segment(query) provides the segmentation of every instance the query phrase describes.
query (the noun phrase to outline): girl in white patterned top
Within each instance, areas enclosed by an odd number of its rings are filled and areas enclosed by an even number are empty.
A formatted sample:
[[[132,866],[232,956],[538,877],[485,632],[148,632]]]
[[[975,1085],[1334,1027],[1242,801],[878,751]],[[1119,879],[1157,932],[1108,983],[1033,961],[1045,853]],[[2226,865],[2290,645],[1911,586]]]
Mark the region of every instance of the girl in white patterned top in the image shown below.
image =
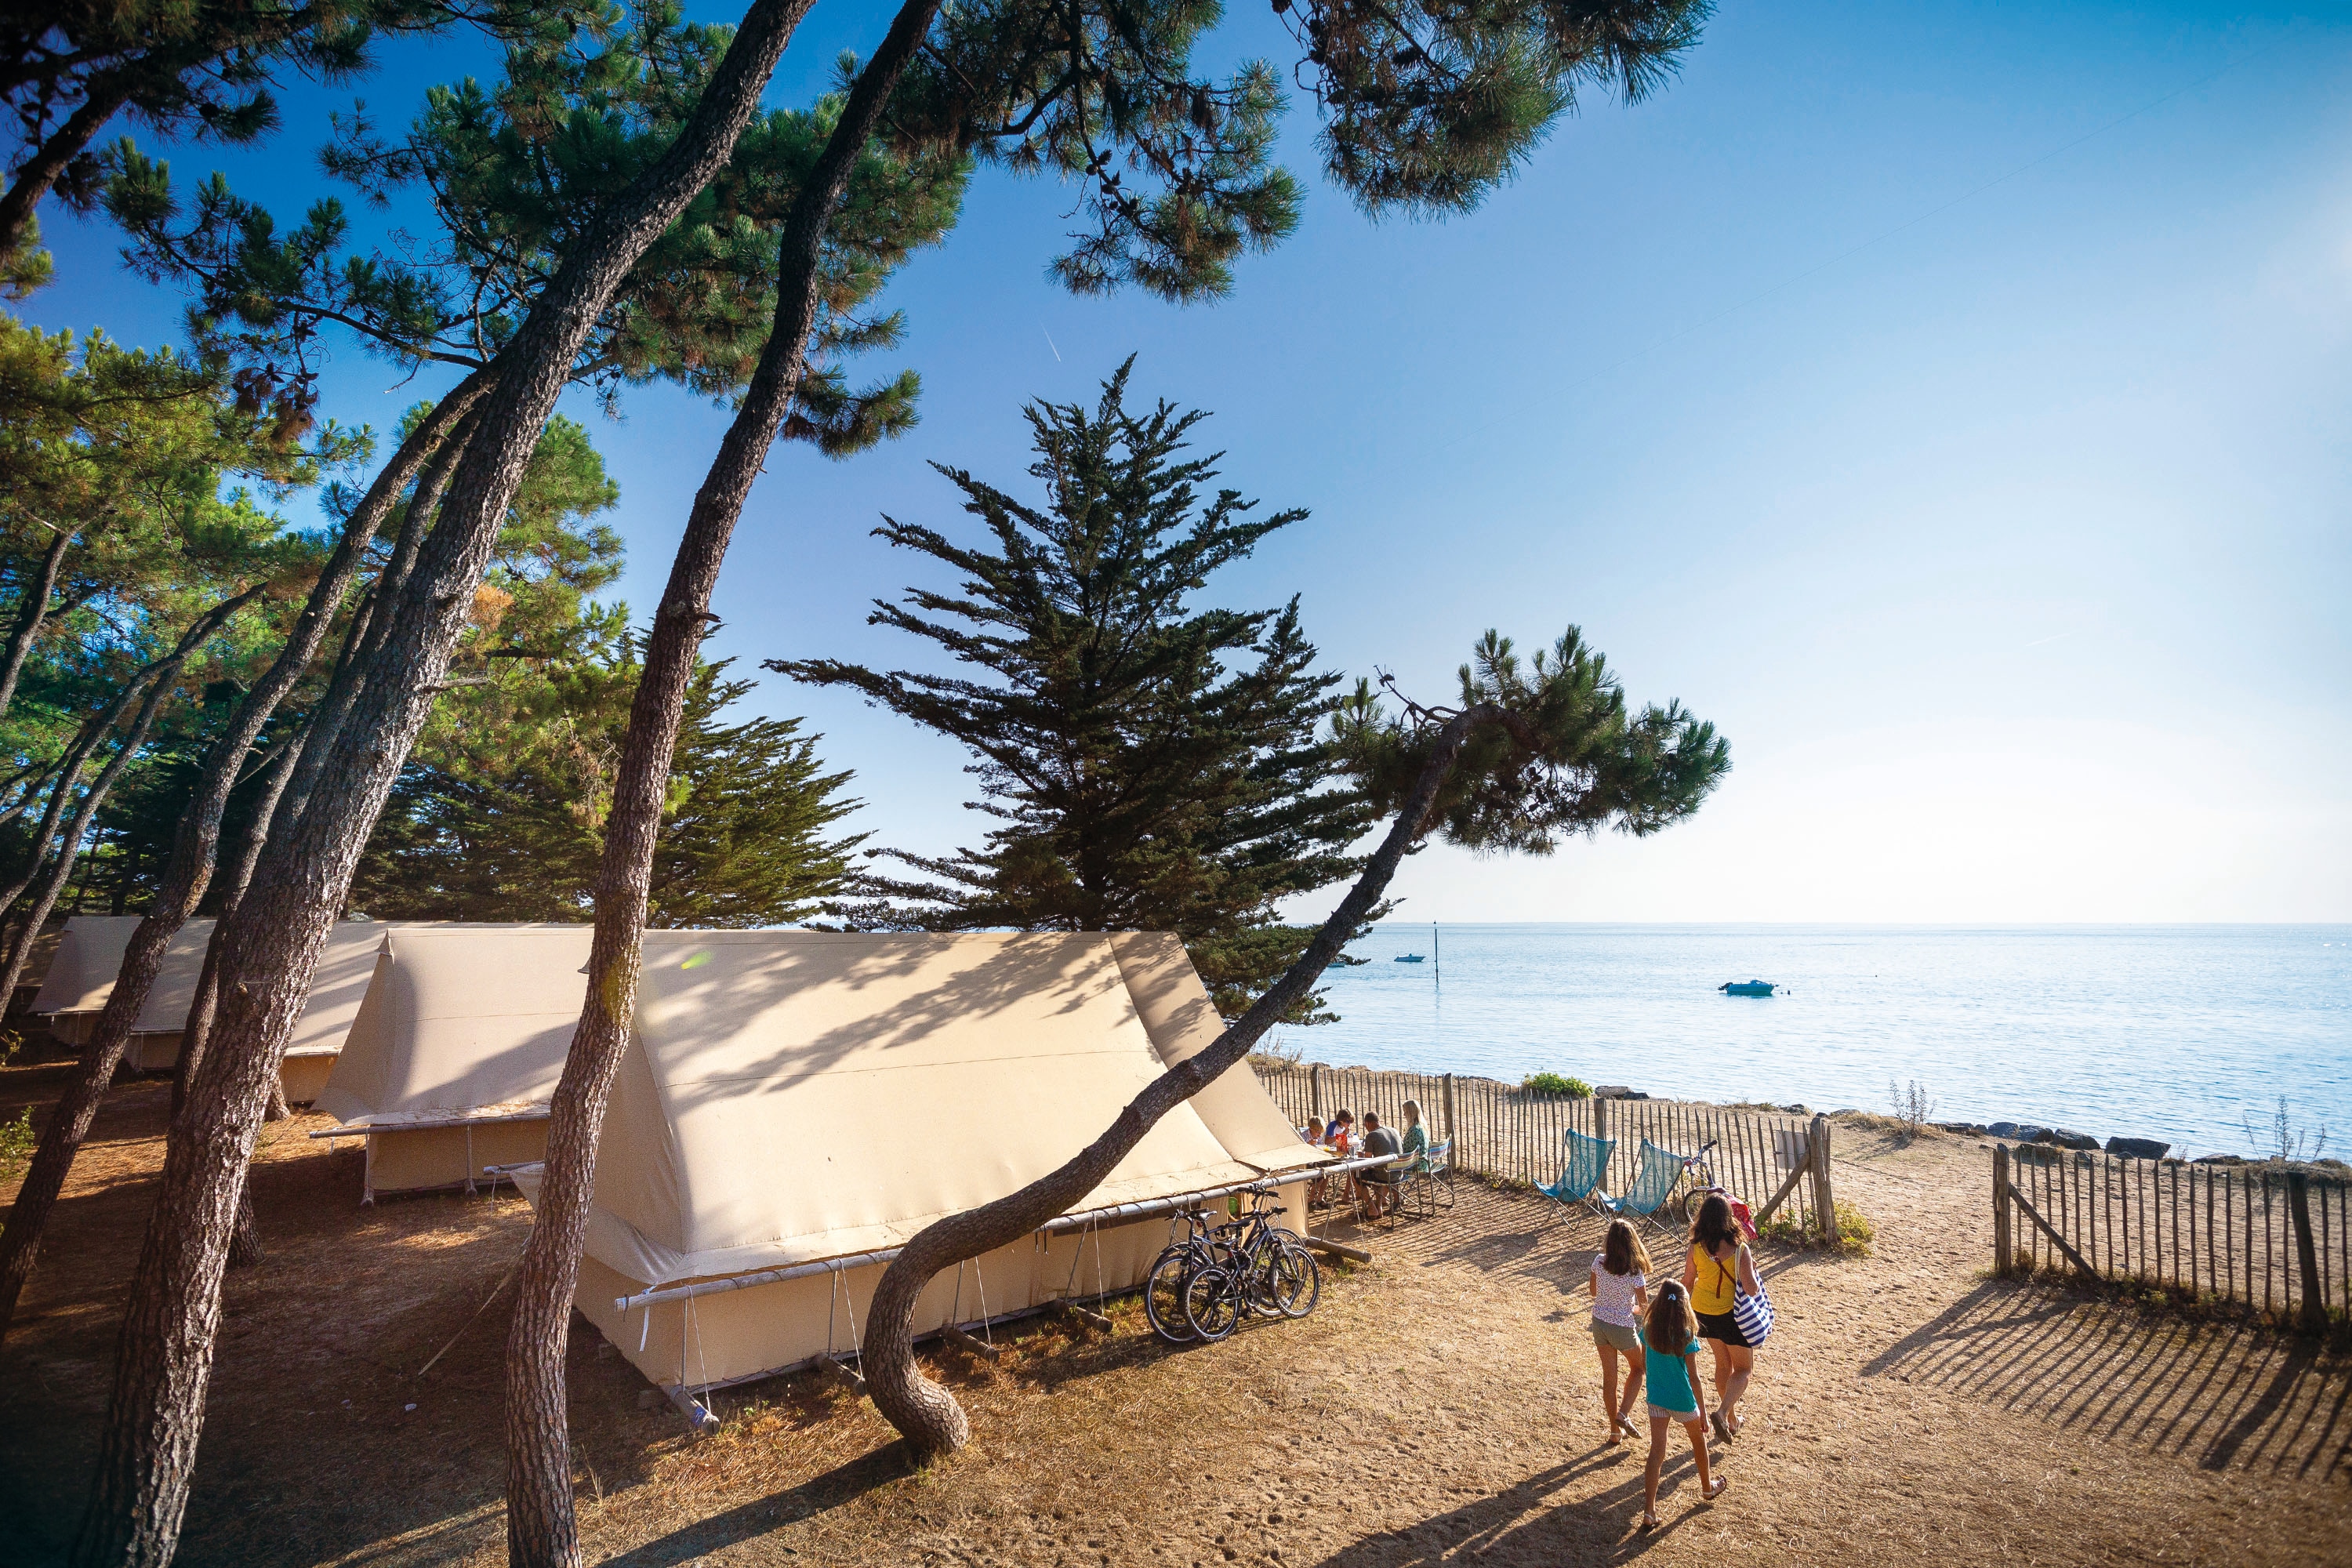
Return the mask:
[[[1601,1367],[1606,1417],[1612,1445],[1639,1435],[1630,1419],[1630,1410],[1640,1396],[1644,1378],[1644,1362],[1636,1323],[1648,1305],[1646,1273],[1653,1265],[1632,1225],[1622,1218],[1611,1223],[1601,1251],[1591,1262],[1589,1283],[1593,1298],[1591,1324]],[[1622,1401],[1619,1396],[1617,1363],[1622,1354],[1628,1365]]]

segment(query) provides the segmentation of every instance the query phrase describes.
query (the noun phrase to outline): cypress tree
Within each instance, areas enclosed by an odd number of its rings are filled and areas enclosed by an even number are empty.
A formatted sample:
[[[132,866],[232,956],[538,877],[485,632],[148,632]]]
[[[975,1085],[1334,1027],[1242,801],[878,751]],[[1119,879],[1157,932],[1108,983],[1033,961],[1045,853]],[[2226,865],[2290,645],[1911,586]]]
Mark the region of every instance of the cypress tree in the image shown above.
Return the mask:
[[[963,580],[957,593],[914,587],[900,605],[879,601],[868,621],[914,635],[954,655],[970,673],[887,672],[831,659],[770,661],[770,667],[814,684],[845,686],[971,750],[982,799],[970,805],[997,821],[981,846],[938,857],[884,851],[919,877],[871,879],[877,899],[850,910],[855,923],[923,929],[1160,930],[1181,933],[1223,1011],[1234,1016],[1301,951],[1311,931],[1278,921],[1278,900],[1354,877],[1362,864],[1348,849],[1374,820],[1360,792],[1344,786],[1317,728],[1335,708],[1338,676],[1318,670],[1294,598],[1282,606],[1244,612],[1195,604],[1213,575],[1307,513],[1302,508],[1268,512],[1216,481],[1220,455],[1191,456],[1190,435],[1207,415],[1161,403],[1139,414],[1126,405],[1132,358],[1104,385],[1097,407],[1037,402],[1025,408],[1045,498],[1032,505],[961,469],[940,467],[993,542],[969,548],[929,528],[887,519],[877,536],[951,566]],[[1293,1012],[1294,1022],[1317,1016],[1311,995]]]

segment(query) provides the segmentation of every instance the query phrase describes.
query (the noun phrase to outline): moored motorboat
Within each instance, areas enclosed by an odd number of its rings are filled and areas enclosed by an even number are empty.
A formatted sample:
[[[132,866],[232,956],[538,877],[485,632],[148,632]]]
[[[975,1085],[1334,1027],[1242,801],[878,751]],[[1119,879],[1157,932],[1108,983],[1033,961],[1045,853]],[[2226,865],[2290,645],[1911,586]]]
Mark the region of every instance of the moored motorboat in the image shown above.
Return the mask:
[[[1752,979],[1745,983],[1727,983],[1717,989],[1730,995],[1770,997],[1775,992],[1775,984]]]
[[[1425,962],[1424,955],[1414,953],[1395,955],[1393,962],[1404,963],[1420,963]]]

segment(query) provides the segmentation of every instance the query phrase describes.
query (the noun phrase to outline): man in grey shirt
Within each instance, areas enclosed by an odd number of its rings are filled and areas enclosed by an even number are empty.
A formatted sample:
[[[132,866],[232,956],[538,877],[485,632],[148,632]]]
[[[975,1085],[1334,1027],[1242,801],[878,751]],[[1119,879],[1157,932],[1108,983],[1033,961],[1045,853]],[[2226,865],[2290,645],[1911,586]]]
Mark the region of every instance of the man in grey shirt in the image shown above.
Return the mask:
[[[1397,1196],[1392,1187],[1401,1173],[1385,1166],[1369,1168],[1360,1173],[1368,1217],[1379,1217],[1395,1206]],[[1377,1113],[1367,1111],[1362,1119],[1365,1131],[1362,1152],[1366,1155],[1387,1155],[1392,1160],[1402,1155],[1402,1144],[1395,1131],[1382,1124]]]

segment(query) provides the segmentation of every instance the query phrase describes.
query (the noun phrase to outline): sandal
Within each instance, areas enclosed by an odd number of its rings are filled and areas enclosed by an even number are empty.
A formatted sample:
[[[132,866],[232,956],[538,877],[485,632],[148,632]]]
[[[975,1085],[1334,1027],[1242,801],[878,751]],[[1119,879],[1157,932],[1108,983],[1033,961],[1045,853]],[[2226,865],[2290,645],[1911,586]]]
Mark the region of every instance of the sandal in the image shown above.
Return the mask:
[[[1728,1477],[1718,1476],[1714,1479],[1712,1486],[1702,1489],[1701,1501],[1711,1502],[1720,1496],[1728,1485]]]
[[[1621,1415],[1616,1419],[1616,1426],[1627,1438],[1638,1440],[1642,1435],[1632,1421],[1629,1415]]]
[[[1661,1527],[1663,1521],[1654,1511],[1644,1511],[1639,1528],[1645,1532],[1656,1530]]]
[[[1727,1445],[1731,1441],[1733,1433],[1727,1424],[1720,1410],[1709,1412],[1709,1422],[1718,1442]]]

